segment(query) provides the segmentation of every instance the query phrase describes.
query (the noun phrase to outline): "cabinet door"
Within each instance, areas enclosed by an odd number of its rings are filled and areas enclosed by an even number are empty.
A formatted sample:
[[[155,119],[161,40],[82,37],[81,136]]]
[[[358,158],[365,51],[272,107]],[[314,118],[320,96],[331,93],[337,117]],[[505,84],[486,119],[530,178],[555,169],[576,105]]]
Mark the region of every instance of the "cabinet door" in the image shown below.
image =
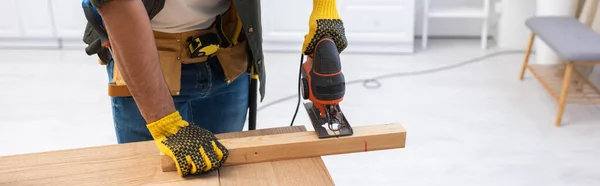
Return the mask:
[[[19,14],[18,14],[21,21],[22,33],[21,31],[22,37],[31,38],[52,38],[55,36],[54,31],[52,27],[52,21],[49,6],[48,0],[18,0],[17,3]]]
[[[345,0],[336,2],[338,11],[343,20],[349,45],[346,51],[351,52],[362,52],[409,53],[413,52],[415,0]],[[301,52],[304,39],[304,35],[308,33],[309,18],[313,8],[313,1],[303,1],[261,0],[262,10],[264,49],[268,51]]]
[[[86,25],[86,21],[81,4],[81,0],[50,0],[50,2],[54,19],[57,37],[64,39],[81,39]]]
[[[263,37],[265,50],[276,51],[295,51],[299,52],[304,38],[304,35],[308,33],[308,22],[312,9],[312,0],[261,0]]]
[[[2,21],[0,21],[0,38],[12,38],[19,37],[21,36],[20,31],[20,24],[18,14],[17,4],[17,0],[1,0],[0,3],[0,16],[2,19]]]
[[[414,38],[415,7],[414,0],[346,0],[342,1],[338,1],[338,9],[339,13],[343,18],[347,38],[355,42],[383,42],[387,43],[394,42],[412,42]]]

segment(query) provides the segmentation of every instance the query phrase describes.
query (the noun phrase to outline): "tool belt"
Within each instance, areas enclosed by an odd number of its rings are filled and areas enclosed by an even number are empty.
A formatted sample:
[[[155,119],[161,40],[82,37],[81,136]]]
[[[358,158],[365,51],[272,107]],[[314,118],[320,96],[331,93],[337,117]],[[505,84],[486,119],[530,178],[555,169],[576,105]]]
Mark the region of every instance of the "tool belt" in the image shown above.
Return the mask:
[[[242,74],[248,69],[248,64],[246,42],[245,35],[241,32],[242,26],[235,8],[232,2],[232,6],[224,13],[218,16],[213,24],[210,28],[203,30],[198,30],[180,33],[167,33],[154,31],[154,36],[157,47],[161,69],[171,95],[179,95],[180,91],[181,77],[181,70],[182,64],[188,64],[206,62],[208,58],[217,57],[223,70],[227,83],[229,83]],[[113,77],[108,87],[108,92],[109,96],[132,96],[129,91],[117,66],[113,64]]]

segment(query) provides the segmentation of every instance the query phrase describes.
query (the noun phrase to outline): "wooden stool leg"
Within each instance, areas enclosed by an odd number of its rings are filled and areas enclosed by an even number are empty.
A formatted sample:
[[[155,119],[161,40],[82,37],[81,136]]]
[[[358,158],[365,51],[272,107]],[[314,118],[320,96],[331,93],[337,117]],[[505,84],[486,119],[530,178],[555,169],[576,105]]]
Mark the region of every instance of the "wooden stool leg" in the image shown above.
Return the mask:
[[[571,62],[567,62],[564,77],[560,96],[557,116],[555,124],[557,127],[561,125],[562,116],[564,111],[564,109],[566,102],[569,86],[571,79],[573,68],[573,63]]]
[[[520,78],[518,79],[522,80],[524,76],[526,68],[527,68],[528,63],[530,56],[531,51],[535,36],[535,34],[533,33],[531,33],[528,45],[525,56],[522,66],[521,72],[520,74]]]

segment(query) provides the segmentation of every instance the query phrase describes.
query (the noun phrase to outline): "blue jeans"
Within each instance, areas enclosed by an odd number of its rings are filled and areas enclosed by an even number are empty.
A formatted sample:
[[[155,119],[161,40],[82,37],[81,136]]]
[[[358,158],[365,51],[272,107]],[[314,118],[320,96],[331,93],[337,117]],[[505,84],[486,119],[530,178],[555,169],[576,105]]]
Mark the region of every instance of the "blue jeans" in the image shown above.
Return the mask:
[[[245,123],[248,104],[249,84],[250,80],[249,73],[245,73],[227,85],[223,71],[216,57],[212,57],[206,62],[191,64],[183,64],[182,69],[181,86],[180,95],[173,96],[175,107],[180,113],[183,119],[187,121],[209,130],[215,134],[229,132],[242,131]],[[124,143],[153,140],[146,126],[147,123],[142,116],[133,98],[131,97],[111,97],[112,103],[113,117],[118,143]],[[112,62],[107,65],[107,69],[109,76],[109,80],[112,80],[112,74],[113,64]]]

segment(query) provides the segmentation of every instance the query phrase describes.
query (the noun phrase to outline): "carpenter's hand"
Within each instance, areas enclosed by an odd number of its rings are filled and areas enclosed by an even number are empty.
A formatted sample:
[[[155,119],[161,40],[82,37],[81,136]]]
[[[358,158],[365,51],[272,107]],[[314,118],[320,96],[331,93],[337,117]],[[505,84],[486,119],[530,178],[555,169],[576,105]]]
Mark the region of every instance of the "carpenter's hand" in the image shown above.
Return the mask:
[[[302,48],[304,54],[313,57],[314,49],[317,42],[325,35],[327,35],[335,42],[340,54],[347,46],[347,42],[345,34],[345,29],[342,21],[337,11],[335,0],[313,0],[313,10],[310,17],[309,22],[309,33],[305,35],[305,39]]]
[[[195,125],[190,125],[182,119],[177,111],[157,121],[149,124],[147,126],[161,152],[172,158],[176,165],[179,175],[183,176],[206,173],[217,169],[225,163],[228,155],[228,151],[211,132]]]

